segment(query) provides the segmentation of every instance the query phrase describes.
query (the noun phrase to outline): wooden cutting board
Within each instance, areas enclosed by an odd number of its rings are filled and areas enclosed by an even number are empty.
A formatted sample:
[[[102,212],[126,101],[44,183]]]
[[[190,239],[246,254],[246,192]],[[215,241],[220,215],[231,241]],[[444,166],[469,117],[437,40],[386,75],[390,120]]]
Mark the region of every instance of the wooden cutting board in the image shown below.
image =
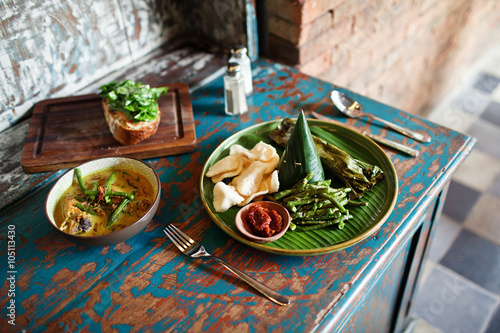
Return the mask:
[[[102,99],[99,95],[95,94],[45,100],[35,104],[26,139],[21,160],[21,164],[25,173],[31,173],[56,170],[73,167],[92,159],[113,156],[120,156],[133,157],[141,159],[174,155],[193,151],[196,146],[196,134],[188,85],[181,83],[168,84],[169,89],[167,94],[160,97],[158,101],[161,112],[161,119],[157,132],[145,140],[131,146],[124,146],[114,139],[105,120],[101,103]]]

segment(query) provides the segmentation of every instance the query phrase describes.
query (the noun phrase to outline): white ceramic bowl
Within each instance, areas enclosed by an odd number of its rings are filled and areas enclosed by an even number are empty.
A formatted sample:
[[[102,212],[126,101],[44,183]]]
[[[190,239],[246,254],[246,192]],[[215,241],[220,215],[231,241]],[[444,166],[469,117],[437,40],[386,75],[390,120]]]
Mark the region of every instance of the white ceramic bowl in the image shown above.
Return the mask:
[[[73,181],[74,173],[74,168],[65,173],[52,187],[46,199],[45,208],[46,215],[50,223],[55,230],[76,243],[82,243],[87,245],[102,246],[117,244],[126,240],[134,236],[140,232],[149,224],[156,212],[159,204],[161,193],[161,184],[157,173],[150,165],[138,159],[123,157],[110,157],[93,160],[76,167],[80,169],[83,177],[93,172],[117,166],[123,169],[137,172],[145,176],[152,183],[155,194],[154,202],[147,212],[142,217],[132,224],[122,229],[107,234],[95,236],[80,236],[67,233],[58,228],[54,219],[54,213],[57,202],[65,191],[69,188]]]

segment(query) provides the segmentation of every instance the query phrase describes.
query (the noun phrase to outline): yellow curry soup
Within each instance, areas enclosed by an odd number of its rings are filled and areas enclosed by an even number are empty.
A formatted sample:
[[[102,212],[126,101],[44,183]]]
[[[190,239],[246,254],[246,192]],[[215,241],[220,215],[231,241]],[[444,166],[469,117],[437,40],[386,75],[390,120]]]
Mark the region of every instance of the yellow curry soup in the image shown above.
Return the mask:
[[[116,168],[110,168],[95,172],[86,176],[82,180],[87,190],[98,192],[98,195],[85,195],[76,178],[70,187],[63,193],[56,206],[54,216],[56,224],[62,231],[72,234],[87,236],[101,235],[125,228],[141,218],[153,204],[155,198],[154,188],[146,177],[132,170]],[[110,217],[126,197],[117,195],[105,195],[109,193],[133,194],[133,199],[125,205],[114,222],[109,226]],[[107,190],[106,186],[108,178],[114,178]],[[114,172],[114,176],[110,177]]]

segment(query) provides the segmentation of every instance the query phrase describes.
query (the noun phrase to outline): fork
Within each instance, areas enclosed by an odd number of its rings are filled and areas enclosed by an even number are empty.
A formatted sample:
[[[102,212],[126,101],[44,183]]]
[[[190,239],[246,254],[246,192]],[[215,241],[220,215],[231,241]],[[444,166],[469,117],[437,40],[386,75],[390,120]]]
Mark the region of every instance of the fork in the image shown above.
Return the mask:
[[[165,233],[181,252],[190,257],[196,258],[207,257],[216,261],[239,277],[247,283],[272,301],[280,305],[287,305],[291,302],[287,298],[274,291],[268,287],[252,278],[233,266],[227,263],[221,259],[207,252],[202,245],[192,239],[173,225],[169,224],[164,230]]]

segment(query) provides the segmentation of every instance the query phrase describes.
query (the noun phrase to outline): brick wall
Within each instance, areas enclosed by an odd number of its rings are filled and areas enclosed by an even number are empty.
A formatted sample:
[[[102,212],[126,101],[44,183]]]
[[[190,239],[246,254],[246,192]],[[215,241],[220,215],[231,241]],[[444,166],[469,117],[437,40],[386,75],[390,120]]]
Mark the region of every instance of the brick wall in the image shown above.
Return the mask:
[[[500,0],[421,0],[417,1],[403,0],[265,0],[265,31],[261,38],[264,43],[262,50],[267,57],[296,67],[305,73],[339,85],[415,114],[426,116],[465,73],[484,53],[488,48],[500,42]]]

